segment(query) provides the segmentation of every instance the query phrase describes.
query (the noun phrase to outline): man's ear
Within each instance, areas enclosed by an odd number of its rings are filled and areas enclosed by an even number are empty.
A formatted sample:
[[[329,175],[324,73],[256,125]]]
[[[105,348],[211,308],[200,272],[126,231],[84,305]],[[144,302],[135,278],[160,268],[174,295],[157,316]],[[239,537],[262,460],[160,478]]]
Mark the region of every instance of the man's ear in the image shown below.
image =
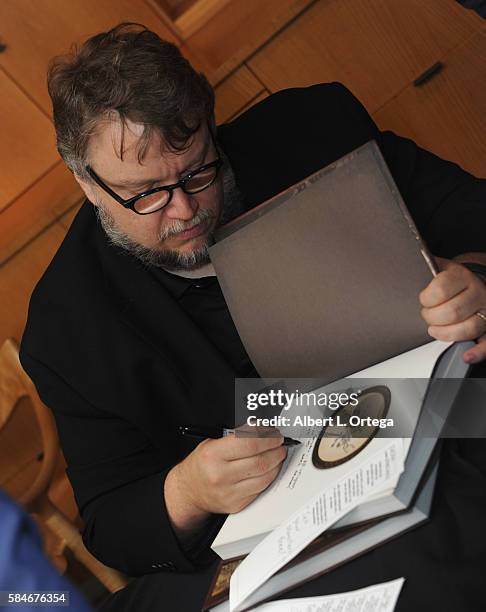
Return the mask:
[[[96,206],[95,202],[96,198],[95,189],[93,183],[90,182],[82,178],[75,174],[74,175],[75,179],[80,186],[88,200],[94,205]]]

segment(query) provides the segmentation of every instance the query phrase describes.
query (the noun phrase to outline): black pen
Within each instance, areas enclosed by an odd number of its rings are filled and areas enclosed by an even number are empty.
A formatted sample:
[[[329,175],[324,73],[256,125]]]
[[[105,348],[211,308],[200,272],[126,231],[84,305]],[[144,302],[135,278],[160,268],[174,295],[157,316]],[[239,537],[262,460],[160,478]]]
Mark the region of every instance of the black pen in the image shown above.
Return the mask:
[[[179,429],[180,434],[185,437],[190,437],[203,439],[208,438],[216,439],[227,436],[227,435],[236,433],[236,430],[228,428],[218,427],[202,427],[180,426]],[[297,440],[288,437],[284,437],[283,446],[295,446],[301,444],[301,442]]]

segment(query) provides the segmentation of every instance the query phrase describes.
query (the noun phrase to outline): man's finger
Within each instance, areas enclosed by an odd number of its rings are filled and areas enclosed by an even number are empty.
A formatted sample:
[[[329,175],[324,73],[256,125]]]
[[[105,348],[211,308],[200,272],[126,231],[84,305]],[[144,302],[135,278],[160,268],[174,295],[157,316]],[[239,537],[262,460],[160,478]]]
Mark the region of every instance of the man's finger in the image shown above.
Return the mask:
[[[245,479],[259,477],[271,471],[281,464],[285,459],[287,455],[287,447],[282,446],[268,450],[260,454],[238,460],[231,461],[227,464],[230,471],[230,477],[233,482],[238,482]]]
[[[419,295],[419,299],[422,306],[426,308],[431,308],[439,305],[449,300],[466,289],[474,277],[470,271],[461,266],[455,264],[438,274]]]
[[[238,495],[242,497],[246,497],[260,493],[268,487],[275,479],[280,471],[281,464],[260,477],[246,479],[241,481],[235,485],[235,491],[237,491]]]
[[[430,325],[449,325],[461,322],[473,315],[478,309],[478,300],[479,296],[475,286],[471,286],[446,302],[432,308],[423,308],[421,314],[425,321]]]
[[[228,461],[237,460],[247,457],[253,456],[282,445],[284,438],[280,435],[276,436],[274,435],[266,437],[259,437],[248,435],[248,438],[242,434],[239,436],[232,434],[222,439],[220,447],[223,458]]]
[[[437,340],[448,341],[455,341],[474,340],[484,335],[486,323],[481,318],[474,314],[463,322],[452,325],[436,326],[430,326],[428,329],[428,333]]]
[[[474,364],[479,363],[486,360],[486,333],[478,341],[475,347],[472,348],[465,352],[463,356],[465,362],[470,364]]]

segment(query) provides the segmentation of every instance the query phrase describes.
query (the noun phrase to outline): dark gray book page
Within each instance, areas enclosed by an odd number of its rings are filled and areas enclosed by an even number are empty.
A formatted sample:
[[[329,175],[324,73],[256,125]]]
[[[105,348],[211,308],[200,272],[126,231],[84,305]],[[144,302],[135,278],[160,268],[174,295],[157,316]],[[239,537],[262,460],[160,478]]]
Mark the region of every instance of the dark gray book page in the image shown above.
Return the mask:
[[[433,278],[429,256],[397,189],[376,144],[371,142],[225,226],[217,233],[217,242],[210,248],[210,255],[229,308],[241,338],[261,377],[321,377],[323,382],[333,381],[430,341],[425,324],[420,316],[419,293]]]

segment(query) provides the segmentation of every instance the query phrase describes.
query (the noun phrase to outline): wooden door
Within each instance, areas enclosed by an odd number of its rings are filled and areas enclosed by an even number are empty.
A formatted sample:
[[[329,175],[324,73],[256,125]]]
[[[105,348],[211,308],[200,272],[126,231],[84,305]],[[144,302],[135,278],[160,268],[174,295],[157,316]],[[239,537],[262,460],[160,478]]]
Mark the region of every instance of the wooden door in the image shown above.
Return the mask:
[[[249,67],[271,92],[288,87],[308,86],[317,82],[341,81],[361,100],[370,112],[374,112],[450,51],[484,27],[484,22],[474,13],[463,8],[453,0],[352,0],[328,0],[315,3],[280,35],[269,43],[248,62]]]
[[[414,140],[418,144],[444,158],[454,161],[476,176],[486,178],[486,89],[484,85],[486,81],[486,30],[478,33],[443,59],[443,69],[429,81],[418,87],[411,85],[375,113],[374,118],[381,129],[389,129]]]

